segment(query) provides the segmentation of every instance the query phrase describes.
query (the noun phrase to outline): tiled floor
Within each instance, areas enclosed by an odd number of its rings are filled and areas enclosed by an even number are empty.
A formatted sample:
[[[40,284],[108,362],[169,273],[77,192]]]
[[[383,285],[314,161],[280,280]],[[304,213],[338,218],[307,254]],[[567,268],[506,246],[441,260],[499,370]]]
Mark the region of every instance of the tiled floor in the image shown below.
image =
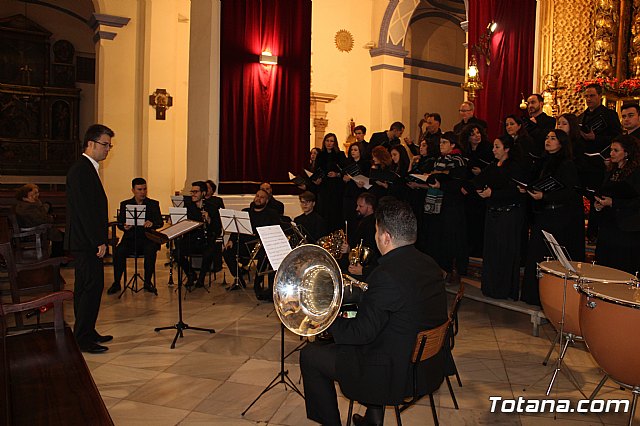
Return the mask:
[[[162,265],[164,254],[158,257],[158,296],[143,292],[135,294],[126,292],[121,299],[104,294],[98,324],[99,333],[115,335],[107,353],[84,356],[116,425],[240,425],[249,424],[296,425],[315,424],[306,419],[303,399],[280,384],[261,398],[243,417],[241,413],[279,371],[280,324],[271,304],[256,302],[252,294],[223,291],[221,275],[208,294],[203,288],[188,294],[183,304],[185,322],[193,326],[216,328],[216,334],[187,330],[173,351],[169,347],[175,333],[171,330],[155,332],[154,327],[176,324],[178,314],[178,301],[175,287],[167,287],[168,271]],[[530,317],[464,299],[460,312],[460,329],[454,352],[464,387],[453,386],[461,409],[455,410],[445,385],[435,396],[439,419],[442,425],[508,424],[513,425],[548,425],[626,424],[628,414],[581,415],[576,413],[527,415],[490,413],[489,396],[543,398],[553,367],[541,366],[553,332],[548,324],[541,328],[541,337],[531,337]],[[598,368],[583,347],[570,347],[566,358],[584,393],[589,395],[601,378]],[[433,424],[427,398],[401,415],[404,425]],[[583,396],[561,374],[551,396],[556,399],[566,398],[575,401]],[[609,382],[600,394],[600,398],[630,398],[630,394]],[[297,351],[285,361],[290,377],[297,384],[300,376]],[[287,353],[300,343],[299,337],[287,331],[285,341]],[[343,421],[346,417],[348,401],[341,397],[339,402]],[[71,289],[73,280],[73,269],[62,271]],[[107,266],[105,281],[110,286],[113,271]],[[387,410],[387,424],[395,424],[393,413]],[[72,322],[72,311],[70,305],[65,315]]]

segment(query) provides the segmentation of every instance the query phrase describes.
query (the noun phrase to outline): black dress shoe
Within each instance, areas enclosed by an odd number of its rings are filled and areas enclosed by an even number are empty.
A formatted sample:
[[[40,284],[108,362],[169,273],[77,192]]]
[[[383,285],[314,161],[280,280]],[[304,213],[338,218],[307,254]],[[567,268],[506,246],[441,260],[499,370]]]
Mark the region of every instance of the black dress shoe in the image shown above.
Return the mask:
[[[112,295],[121,291],[121,287],[120,284],[115,283],[114,282],[108,290],[107,289],[107,294],[110,295]]]
[[[108,342],[114,339],[112,335],[98,335],[94,340],[95,343],[99,344]]]
[[[109,349],[108,347],[100,345],[96,343],[91,343],[86,345],[80,346],[80,351],[93,354],[97,354],[105,352]]]
[[[357,426],[372,426],[377,424],[375,423],[371,423],[367,421],[365,417],[359,414],[353,414],[352,419],[354,425]]]

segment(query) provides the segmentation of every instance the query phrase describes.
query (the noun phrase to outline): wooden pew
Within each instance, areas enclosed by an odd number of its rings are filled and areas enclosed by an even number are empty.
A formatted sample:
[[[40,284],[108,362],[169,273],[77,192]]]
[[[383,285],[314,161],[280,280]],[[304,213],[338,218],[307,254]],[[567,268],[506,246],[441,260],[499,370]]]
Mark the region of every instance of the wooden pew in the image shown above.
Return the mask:
[[[62,301],[73,299],[73,293],[69,291],[62,291],[25,303],[0,305],[0,392],[0,425],[114,425],[112,420],[95,384],[71,331],[63,322]],[[19,334],[6,335],[6,315],[35,309],[53,303],[55,317],[54,328]]]

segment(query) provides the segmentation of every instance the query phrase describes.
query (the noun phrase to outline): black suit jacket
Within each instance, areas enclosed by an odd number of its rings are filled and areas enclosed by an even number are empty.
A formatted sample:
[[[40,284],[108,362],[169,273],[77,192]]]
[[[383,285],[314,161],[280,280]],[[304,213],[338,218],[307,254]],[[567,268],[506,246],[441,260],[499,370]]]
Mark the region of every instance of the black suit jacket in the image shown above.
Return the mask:
[[[404,396],[411,394],[409,387],[411,381],[411,357],[418,331],[434,328],[444,323],[447,318],[447,305],[443,277],[440,269],[433,259],[419,251],[411,245],[398,248],[381,257],[378,261],[379,266],[368,276],[369,290],[365,293],[358,307],[358,314],[354,319],[337,318],[329,329],[338,347],[336,366],[337,379],[345,396],[367,403],[388,405],[400,402]]]
[[[454,134],[459,135],[461,133],[465,126],[472,124],[476,124],[480,126],[486,130],[484,131],[488,130],[487,127],[488,127],[486,122],[474,116],[472,116],[466,123],[462,120],[454,126],[453,130]]]
[[[151,221],[153,225],[152,225],[151,229],[157,229],[163,226],[164,222],[161,215],[159,202],[149,198],[145,198],[142,204],[146,206],[145,219]],[[118,226],[122,231],[124,229],[123,240],[133,240],[134,236],[133,229],[125,230],[123,226],[126,222],[127,215],[126,214],[126,206],[128,205],[137,204],[134,196],[132,198],[121,202],[118,214]],[[145,228],[141,226],[137,228],[137,235],[138,241],[142,241],[141,238],[145,238]]]
[[[80,159],[73,164],[67,173],[66,186],[67,201],[66,216],[65,249],[72,251],[80,251],[97,252],[98,245],[107,244],[108,232],[108,201],[98,174],[90,160],[83,155]]]

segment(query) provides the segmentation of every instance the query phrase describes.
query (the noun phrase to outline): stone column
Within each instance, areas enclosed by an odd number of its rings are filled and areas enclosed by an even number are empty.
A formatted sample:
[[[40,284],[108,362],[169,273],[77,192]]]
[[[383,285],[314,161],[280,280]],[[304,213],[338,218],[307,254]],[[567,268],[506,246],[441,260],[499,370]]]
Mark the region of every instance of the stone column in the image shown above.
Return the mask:
[[[371,129],[388,129],[389,125],[395,121],[402,121],[404,76],[403,78],[404,66],[404,59],[409,53],[401,47],[388,45],[388,46],[371,50],[372,64],[371,68],[372,76]]]
[[[313,119],[314,133],[314,147],[322,148],[322,142],[325,134],[325,130],[328,125],[327,115],[329,111],[326,111],[325,106],[332,101],[337,98],[337,95],[314,92],[311,92],[311,118]]]
[[[189,92],[188,141],[186,155],[186,174],[185,187],[190,187],[192,181],[209,178],[219,184],[219,145],[220,53],[219,49],[220,39],[220,0],[191,0],[191,30],[189,52]]]

